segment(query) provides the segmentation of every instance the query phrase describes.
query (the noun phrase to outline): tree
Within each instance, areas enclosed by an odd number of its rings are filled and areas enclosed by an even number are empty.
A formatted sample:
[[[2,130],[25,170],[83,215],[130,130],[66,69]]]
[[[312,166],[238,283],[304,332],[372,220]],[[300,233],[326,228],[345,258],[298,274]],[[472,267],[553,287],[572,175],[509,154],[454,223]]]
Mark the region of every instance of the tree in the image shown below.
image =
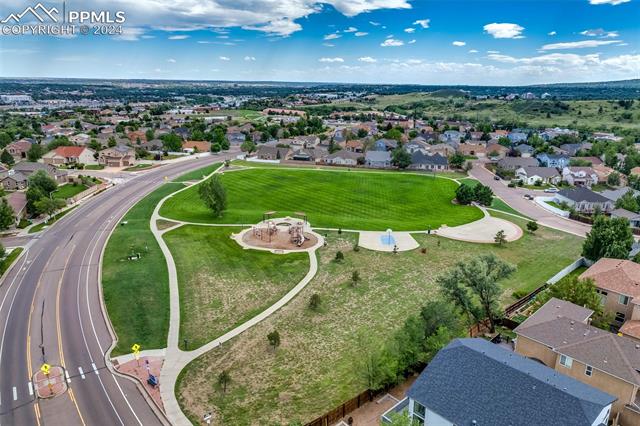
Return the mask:
[[[476,322],[488,317],[492,333],[495,331],[496,320],[501,315],[499,301],[503,290],[497,282],[512,274],[516,268],[512,265],[500,260],[495,254],[485,254],[470,260],[457,262],[455,266],[437,278],[437,282],[441,288],[446,298],[450,300],[466,314],[469,320],[473,318]]]
[[[411,155],[404,149],[400,146],[393,150],[392,155],[392,164],[400,169],[404,169],[411,165],[412,161]]]
[[[595,219],[591,230],[588,234],[583,244],[582,255],[589,260],[596,261],[603,257],[622,259],[627,259],[634,241],[632,232],[627,218],[608,218],[603,215],[598,215]]]
[[[271,331],[273,332],[268,333],[267,338],[270,346],[272,347],[274,351],[276,350],[278,346],[280,346],[281,341],[279,333],[277,330]]]
[[[145,135],[146,140],[149,141],[153,140],[155,137],[154,130],[150,128],[146,130]]]
[[[490,206],[493,201],[493,192],[489,186],[486,186],[480,183],[478,183],[474,189],[474,200],[480,204],[486,206]]]
[[[607,178],[607,184],[611,186],[616,186],[620,185],[620,175],[619,173],[614,171],[615,172],[610,173],[608,177]]]
[[[6,200],[6,198],[2,198],[0,202],[0,230],[5,230],[12,226],[15,222],[15,218],[13,212],[13,210]]]
[[[637,198],[633,196],[633,191],[628,191],[615,202],[615,207],[625,209],[632,212],[637,212],[640,210],[640,206]]]
[[[177,152],[181,151],[182,147],[182,139],[178,135],[174,133],[170,133],[162,136],[161,138],[164,150],[166,151]]]
[[[342,262],[340,261],[344,260],[344,253],[343,255],[342,251],[337,251],[335,257],[335,261],[338,262]]]
[[[495,243],[500,246],[501,246],[507,242],[505,235],[505,231],[503,230],[499,230],[496,234],[494,238]]]
[[[220,217],[222,216],[227,204],[226,197],[226,192],[218,175],[213,175],[211,178],[200,184],[199,193],[200,197],[208,208],[212,210],[215,217]]]
[[[250,140],[245,140],[241,145],[240,147],[243,152],[251,153],[255,151],[256,150],[256,146],[254,142]]]
[[[465,184],[461,184],[455,191],[456,197],[457,202],[462,205],[467,205],[474,201],[475,195],[474,189],[470,186]]]
[[[0,155],[0,162],[10,167],[13,166],[15,162],[13,157],[7,150],[3,150],[1,154]]]
[[[402,412],[395,412],[390,414],[390,423],[387,423],[388,426],[418,426],[419,424],[417,421],[410,418],[408,412],[404,411]]]
[[[309,300],[309,308],[314,311],[318,311],[321,305],[321,298],[319,294],[315,293],[313,294],[312,294]]]
[[[351,281],[353,286],[355,287],[361,279],[359,272],[357,270],[352,272]]]
[[[117,145],[117,141],[116,141],[115,137],[111,136],[108,139],[107,144],[109,148],[112,148],[116,146]]]
[[[395,140],[399,142],[402,140],[403,134],[401,130],[394,128],[385,133],[384,136],[387,139],[391,139]]]
[[[32,162],[35,162],[43,156],[45,152],[44,149],[40,144],[34,143],[27,152],[27,159]]]
[[[562,279],[537,296],[534,305],[534,310],[538,309],[554,297],[563,300],[573,303],[579,306],[583,306],[594,311],[593,317],[593,324],[598,327],[608,329],[610,320],[609,316],[604,313],[601,299],[594,282],[592,279],[586,279],[580,280],[577,276],[573,276]]]
[[[219,144],[215,143],[214,142],[211,146],[211,152],[216,153],[217,153],[221,151],[221,148]]]
[[[464,155],[458,153],[454,153],[449,159],[449,163],[452,167],[456,168],[460,168],[464,165],[465,159]]]
[[[528,231],[531,233],[535,233],[538,229],[538,225],[537,222],[533,221],[529,221],[526,226]]]
[[[231,382],[231,377],[228,371],[227,370],[223,370],[218,376],[217,381],[218,385],[222,390],[223,394],[226,393],[227,388],[228,386]]]
[[[5,132],[0,132],[0,148],[4,148],[5,147],[12,142],[12,137],[8,134]]]
[[[65,200],[55,198],[43,197],[33,203],[38,214],[45,215],[49,216],[50,219],[56,211],[66,206]]]
[[[48,175],[46,171],[42,170],[39,170],[34,173],[28,178],[28,184],[29,188],[37,188],[41,190],[45,194],[48,196],[52,192],[56,190],[58,185],[54,179]]]

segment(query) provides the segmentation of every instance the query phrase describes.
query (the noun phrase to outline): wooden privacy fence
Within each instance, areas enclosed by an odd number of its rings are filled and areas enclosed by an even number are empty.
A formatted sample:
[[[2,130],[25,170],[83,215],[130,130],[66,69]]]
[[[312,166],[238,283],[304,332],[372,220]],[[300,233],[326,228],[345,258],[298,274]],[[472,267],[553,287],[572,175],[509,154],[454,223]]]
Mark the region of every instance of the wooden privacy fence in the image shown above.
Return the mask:
[[[367,390],[349,400],[327,413],[306,424],[305,426],[329,426],[336,423],[341,419],[345,417],[352,412],[366,403],[374,400],[376,397],[385,391],[373,391]]]

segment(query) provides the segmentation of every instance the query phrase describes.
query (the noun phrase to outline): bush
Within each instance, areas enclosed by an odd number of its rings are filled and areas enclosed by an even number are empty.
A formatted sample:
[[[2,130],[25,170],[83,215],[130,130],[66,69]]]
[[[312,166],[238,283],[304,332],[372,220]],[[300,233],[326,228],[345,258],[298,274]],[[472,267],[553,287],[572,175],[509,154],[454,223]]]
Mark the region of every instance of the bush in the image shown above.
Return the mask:
[[[524,297],[529,294],[526,290],[525,290],[519,289],[521,290],[515,290],[512,294],[513,298],[517,299],[518,300]]]
[[[314,311],[318,311],[321,305],[321,298],[319,294],[315,293],[310,297],[309,302],[309,308]]]
[[[356,243],[353,248],[354,253],[355,252],[359,252],[360,249],[358,244]]]
[[[343,255],[342,251],[337,251],[335,257],[335,261],[340,262],[343,260],[344,260],[344,253]]]

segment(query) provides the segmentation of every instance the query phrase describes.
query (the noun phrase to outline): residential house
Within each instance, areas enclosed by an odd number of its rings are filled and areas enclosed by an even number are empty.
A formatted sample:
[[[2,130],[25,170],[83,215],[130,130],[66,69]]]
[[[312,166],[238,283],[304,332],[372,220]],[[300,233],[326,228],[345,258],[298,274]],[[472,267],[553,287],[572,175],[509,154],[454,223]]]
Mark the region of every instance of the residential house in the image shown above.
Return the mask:
[[[487,157],[493,160],[505,158],[508,153],[510,149],[498,143],[494,142],[487,143],[486,149]]]
[[[615,172],[615,170],[603,164],[599,164],[597,165],[593,165],[591,166],[592,168],[595,172],[597,176],[599,184],[600,183],[606,183],[608,180],[609,175],[610,175]],[[624,177],[624,175],[620,175],[621,182]]]
[[[115,147],[105,149],[99,152],[98,163],[110,167],[124,167],[133,166],[135,163],[135,150],[129,146],[123,145],[118,145]]]
[[[411,154],[418,151],[422,152],[424,154],[428,154],[431,150],[431,145],[424,140],[423,138],[417,137],[408,142],[403,146],[405,150]]]
[[[317,146],[320,142],[320,138],[315,135],[308,135],[304,136],[297,136],[293,138],[293,143],[292,145],[301,147],[306,148],[313,148]]]
[[[577,131],[567,129],[557,128],[548,128],[544,131],[539,134],[540,137],[546,141],[552,140],[561,135],[566,135],[576,137],[579,135]]]
[[[21,173],[28,178],[32,174],[40,170],[44,170],[47,174],[59,183],[63,183],[67,181],[67,171],[57,169],[55,166],[48,164],[33,162],[23,161],[15,164],[12,169],[16,173]]]
[[[184,141],[182,144],[182,152],[192,153],[199,152],[199,153],[206,152],[211,152],[211,142],[205,141]]]
[[[476,144],[460,143],[457,148],[457,152],[465,156],[474,156],[480,158],[484,158],[486,155],[486,146],[482,144]]]
[[[374,142],[373,150],[378,151],[391,151],[395,149],[398,145],[398,143],[396,140],[383,138],[378,140]]]
[[[302,148],[295,150],[291,156],[290,155],[291,160],[297,161],[318,162],[328,154],[328,152],[326,149],[318,147],[314,148]]]
[[[6,146],[5,150],[10,154],[11,154],[14,160],[18,161],[27,157],[27,153],[30,149],[32,145],[30,142],[24,140],[20,140],[11,143]]]
[[[561,179],[560,173],[555,168],[547,167],[530,166],[528,167],[522,167],[516,170],[515,175],[516,179],[517,179],[528,185],[535,185],[538,181],[544,184],[557,185]]]
[[[540,153],[536,157],[543,166],[548,167],[554,167],[560,169],[568,166],[570,162],[569,156],[563,154],[559,154]]]
[[[346,142],[345,146],[345,150],[356,153],[363,153],[364,151],[364,143],[360,140],[350,140]]]
[[[391,166],[391,156],[390,152],[386,151],[367,151],[365,155],[365,164],[367,167],[378,168],[385,168]]]
[[[601,212],[608,213],[612,211],[614,207],[614,203],[607,198],[584,187],[578,187],[570,189],[561,189],[555,196],[555,201],[559,204],[563,202],[570,206],[573,206],[577,212],[590,214],[599,208]]]
[[[21,191],[18,191],[7,194],[6,199],[11,208],[12,208],[16,223],[17,225],[21,219],[25,217],[27,212],[26,207],[27,204],[26,193]]]
[[[436,154],[436,153],[446,157],[448,157],[454,154],[455,154],[455,148],[447,144],[433,144],[435,145],[431,145],[430,150],[431,153]]]
[[[621,208],[616,208],[611,213],[611,218],[626,218],[629,222],[630,227],[635,228],[640,228],[640,214]]]
[[[580,275],[579,279],[592,279],[600,296],[604,312],[611,315],[613,319],[612,327],[619,328],[621,333],[640,340],[640,264],[627,260],[603,258],[595,263]]]
[[[532,157],[534,154],[535,150],[532,146],[525,144],[521,144],[514,147],[514,150],[518,152],[519,153],[521,157],[526,158]]]
[[[10,170],[8,175],[7,175],[0,180],[0,183],[5,190],[21,190],[27,188],[28,184],[28,179],[23,173]]]
[[[565,153],[570,156],[576,156],[576,155],[579,151],[583,149],[583,145],[580,143],[575,143],[571,144],[563,144],[558,147]]]
[[[449,169],[449,163],[447,158],[439,154],[428,155],[423,153],[424,152],[418,150],[413,152],[411,156],[412,162],[409,168],[415,170],[419,170],[442,171]]]
[[[538,161],[534,158],[510,157],[506,157],[500,160],[496,163],[499,169],[514,171],[520,168],[524,168],[534,166],[539,166]]]
[[[144,142],[147,140],[145,131],[143,130],[139,130],[135,131],[127,132],[127,136],[130,142],[130,143],[135,144],[139,142]]]
[[[287,160],[291,152],[290,148],[279,147],[273,146],[260,145],[257,150],[256,155],[257,159],[268,160]]]
[[[627,426],[640,424],[640,395],[638,391],[640,384],[640,347],[637,340],[617,335],[589,325],[590,317],[593,311],[553,298],[514,330],[516,334],[515,349],[517,353],[542,363],[558,372],[592,386],[617,398],[611,409],[611,418],[615,424]]]
[[[44,163],[57,166],[62,165],[78,164],[91,165],[99,164],[98,163],[95,157],[95,151],[89,148],[81,146],[60,146],[45,154],[42,158]]]
[[[590,167],[564,167],[562,170],[562,180],[572,186],[581,186],[589,188],[593,185],[598,184],[598,176],[594,169]]]
[[[239,145],[243,143],[246,139],[246,135],[239,129],[234,127],[229,127],[226,132],[226,136],[228,140],[231,145]]]
[[[622,140],[624,138],[617,136],[616,137],[613,133],[595,132],[592,134],[592,138],[596,140],[603,141],[618,142]]]
[[[502,425],[524,425],[539,426],[553,425],[574,426],[583,425],[598,426],[609,423],[611,408],[617,397],[575,379],[558,373],[550,368],[481,338],[465,338],[454,340],[437,353],[407,392],[407,396],[382,416],[382,424],[390,422],[390,413],[405,411],[416,424],[445,426]]]
[[[601,192],[602,195],[611,200],[615,203],[619,199],[623,197],[627,192],[631,191],[633,196],[636,197],[640,195],[640,191],[638,191],[629,187],[624,187],[613,190],[605,190]]]
[[[464,134],[458,131],[454,130],[448,130],[444,132],[439,136],[439,140],[444,143],[459,143],[461,139],[464,139]]]
[[[350,166],[358,166],[358,159],[363,157],[362,153],[355,152],[346,150],[341,150],[329,155],[324,158],[324,163],[333,165]]]
[[[519,144],[527,141],[528,136],[527,133],[521,132],[510,132],[507,136],[507,137],[511,142],[513,144]]]

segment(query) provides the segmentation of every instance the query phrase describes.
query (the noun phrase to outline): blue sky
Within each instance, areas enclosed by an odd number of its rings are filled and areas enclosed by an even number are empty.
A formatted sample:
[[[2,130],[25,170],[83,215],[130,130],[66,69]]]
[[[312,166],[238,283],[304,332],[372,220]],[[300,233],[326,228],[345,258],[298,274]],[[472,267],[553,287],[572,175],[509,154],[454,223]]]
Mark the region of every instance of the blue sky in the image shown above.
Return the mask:
[[[438,84],[479,84],[502,85],[614,80],[640,77],[640,0],[439,0],[95,0],[72,0],[67,2],[67,9],[124,11],[126,15],[122,36],[0,36],[0,76],[232,80],[259,80]],[[0,12],[1,19],[34,3],[22,0],[3,0]],[[61,2],[45,2],[45,6],[59,6]]]

